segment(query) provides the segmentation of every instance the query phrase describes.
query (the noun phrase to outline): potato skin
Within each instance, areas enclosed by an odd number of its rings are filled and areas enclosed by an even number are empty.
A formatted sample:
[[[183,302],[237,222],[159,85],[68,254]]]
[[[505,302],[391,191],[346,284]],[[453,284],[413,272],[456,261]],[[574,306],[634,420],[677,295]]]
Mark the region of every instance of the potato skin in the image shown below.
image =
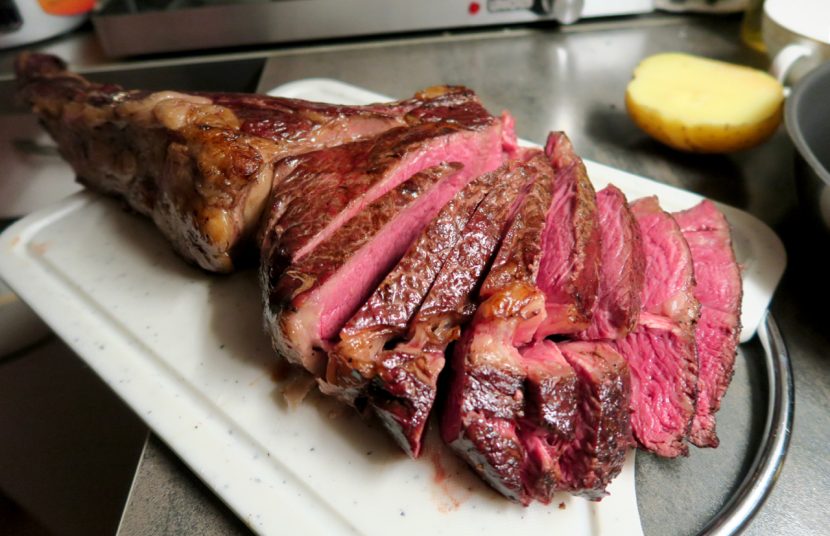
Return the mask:
[[[765,72],[744,66],[679,52],[664,52],[647,57],[639,63],[626,90],[625,101],[627,110],[634,123],[655,139],[678,150],[701,153],[725,153],[737,151],[762,143],[775,132],[782,119],[784,96],[780,83]]]
[[[725,124],[721,125],[713,124],[685,125],[681,121],[666,119],[655,109],[634,102],[629,92],[626,92],[625,102],[628,113],[637,126],[657,140],[677,150],[699,153],[727,153],[739,151],[758,145],[772,136],[781,122],[783,111],[783,102],[773,114],[759,122],[735,125]]]

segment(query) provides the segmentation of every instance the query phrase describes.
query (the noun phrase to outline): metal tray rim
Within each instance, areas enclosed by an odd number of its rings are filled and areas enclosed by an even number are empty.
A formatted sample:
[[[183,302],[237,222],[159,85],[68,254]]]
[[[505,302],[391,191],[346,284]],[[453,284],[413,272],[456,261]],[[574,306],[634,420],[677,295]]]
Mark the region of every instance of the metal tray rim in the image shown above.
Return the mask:
[[[714,515],[697,536],[726,536],[740,534],[761,508],[775,484],[785,460],[789,445],[792,430],[795,401],[795,392],[791,362],[787,348],[773,315],[768,310],[756,333],[764,350],[764,364],[766,369],[768,393],[767,415],[764,430],[758,451],[746,475],[728,502]]]

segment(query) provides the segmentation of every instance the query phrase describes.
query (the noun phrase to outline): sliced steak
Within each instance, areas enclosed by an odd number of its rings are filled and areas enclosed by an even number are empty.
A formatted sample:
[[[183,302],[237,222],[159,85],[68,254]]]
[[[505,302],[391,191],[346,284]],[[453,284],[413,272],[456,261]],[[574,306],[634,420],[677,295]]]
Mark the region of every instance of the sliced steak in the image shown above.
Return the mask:
[[[126,90],[114,84],[96,84],[66,70],[66,65],[54,56],[24,53],[16,61],[19,96],[32,107],[83,184],[92,189],[122,198],[135,210],[150,217],[182,256],[209,271],[230,272],[241,257],[252,256],[252,237],[271,189],[275,162],[287,156],[368,137],[413,122],[435,122],[450,107],[461,106],[460,117],[472,116],[480,106],[475,96],[465,88],[431,88],[404,102],[352,107],[245,94]]]
[[[617,339],[624,337],[636,327],[641,307],[641,296],[643,287],[645,259],[638,226],[629,208],[625,195],[612,184],[597,193],[597,204],[599,216],[601,240],[601,265],[597,304],[589,328],[577,334],[578,338],[586,340]]]
[[[719,442],[715,429],[715,415],[731,380],[741,327],[740,318],[742,291],[740,268],[736,261],[732,246],[729,225],[725,217],[712,202],[705,200],[693,208],[674,214],[691,251],[696,283],[694,293],[701,306],[700,317],[695,328],[695,340],[699,358],[698,395],[695,415],[690,435],[690,442],[700,447],[717,447]]]
[[[518,434],[518,420],[525,416],[524,389],[526,371],[518,347],[531,341],[545,315],[545,296],[535,283],[543,255],[542,246],[554,189],[554,172],[545,156],[536,152],[522,167],[533,180],[531,188],[504,236],[502,243],[480,291],[480,304],[473,320],[467,328],[452,357],[452,372],[445,411],[442,417],[442,433],[444,440],[496,489],[510,498],[526,504],[532,495],[526,488],[527,453]]]
[[[600,342],[573,342],[558,345],[563,355],[575,370],[581,382],[578,413],[575,432],[559,459],[561,474],[558,489],[570,491],[597,501],[608,493],[604,489],[621,471],[626,452],[632,443],[629,409],[630,405],[631,383],[628,366],[623,357],[608,344]]]
[[[547,314],[545,321],[536,335],[540,338],[555,334],[568,334],[588,329],[595,305],[599,282],[600,262],[600,232],[595,193],[581,159],[576,155],[568,138],[562,132],[549,134],[545,150],[556,172],[552,206],[549,212],[542,246],[544,251],[536,284],[545,293]]]
[[[566,480],[568,476],[561,466],[561,457],[575,440],[579,424],[579,413],[582,402],[582,387],[576,372],[565,358],[557,345],[551,341],[542,339],[521,349],[522,362],[527,374],[525,382],[525,416],[517,421],[521,440],[527,454],[524,473],[524,484],[530,496],[546,504],[551,501],[556,490],[571,488]]]
[[[629,364],[632,380],[632,427],[635,437],[641,446],[661,456],[674,457],[687,454],[688,450],[684,440],[688,435],[695,409],[698,361],[694,338],[695,322],[698,316],[699,305],[693,294],[694,282],[692,258],[687,244],[676,221],[667,213],[661,210],[656,198],[648,197],[636,201],[630,206],[640,229],[645,257],[645,279],[642,298],[643,309],[636,329],[623,339],[614,341],[615,347]]]
[[[475,311],[474,294],[504,232],[525,194],[530,178],[519,162],[510,162],[496,172],[495,187],[482,201],[465,226],[461,237],[449,254],[417,312],[410,322],[406,336],[392,348],[377,355],[379,370],[371,385],[369,403],[404,449],[414,457],[419,454],[426,421],[435,399],[438,376],[445,363],[444,353],[448,345],[459,337],[462,324],[466,323]]]
[[[427,123],[393,129],[374,138],[285,159],[277,169],[271,205],[263,220],[261,245],[264,267],[275,276],[285,267],[303,257],[371,202],[421,170],[446,162],[457,162],[464,166],[462,173],[467,181],[500,166],[506,155],[511,154],[516,146],[506,144],[502,120],[493,118],[479,105],[479,116],[469,118],[469,112],[462,115],[470,123],[463,123],[448,111],[447,121]]]
[[[465,226],[483,198],[493,187],[500,174],[487,173],[472,181],[447,204],[410,247],[408,251],[364,304],[344,326],[339,335],[339,341],[329,353],[326,381],[321,388],[328,394],[336,396],[345,402],[354,405],[359,397],[365,397],[368,382],[376,377],[380,371],[387,371],[398,367],[379,363],[377,357],[387,343],[406,334],[410,321],[426,296],[446,259],[461,236]]]
[[[312,251],[275,278],[267,271],[263,271],[262,289],[266,289],[266,322],[276,349],[290,362],[297,364],[318,375],[323,373],[325,362],[325,349],[343,325],[400,258],[421,230],[464,185],[466,180],[460,164],[444,164],[418,173],[365,208]]]

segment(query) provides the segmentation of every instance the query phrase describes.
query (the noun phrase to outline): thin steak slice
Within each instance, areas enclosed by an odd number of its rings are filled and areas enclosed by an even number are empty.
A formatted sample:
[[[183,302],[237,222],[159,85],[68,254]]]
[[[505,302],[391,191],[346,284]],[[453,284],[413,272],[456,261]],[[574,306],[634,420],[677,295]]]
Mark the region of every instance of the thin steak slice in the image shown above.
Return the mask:
[[[705,200],[693,208],[673,214],[689,245],[693,262],[696,283],[694,294],[701,304],[700,317],[696,326],[695,337],[699,360],[698,395],[696,409],[689,440],[698,447],[717,447],[719,442],[715,429],[715,415],[731,380],[740,332],[740,316],[742,296],[741,274],[732,247],[729,225],[725,217],[712,202]]]
[[[454,197],[428,225],[399,262],[363,305],[344,326],[339,335],[339,341],[329,353],[325,383],[321,381],[321,389],[351,405],[363,405],[359,398],[365,398],[368,383],[379,374],[377,356],[390,341],[405,334],[410,321],[424,299],[447,257],[461,236],[465,226],[481,201],[500,176],[496,173],[487,173],[472,181]]]
[[[368,397],[370,405],[404,450],[414,457],[419,456],[424,429],[436,395],[438,376],[445,363],[444,353],[448,345],[458,338],[462,325],[467,322],[475,311],[474,294],[504,232],[527,191],[529,177],[520,162],[508,163],[495,172],[494,187],[484,198],[465,226],[461,237],[452,249],[417,312],[410,322],[406,336],[392,348],[378,354],[375,379],[370,384]]]
[[[601,239],[601,267],[597,303],[589,328],[577,334],[578,338],[585,340],[612,339],[622,338],[635,328],[640,314],[645,262],[639,228],[629,208],[625,195],[612,184],[597,193],[597,204],[599,215]]]
[[[543,254],[542,247],[554,191],[554,172],[544,154],[537,153],[522,166],[534,182],[507,231],[479,294],[480,304],[473,320],[464,333],[453,354],[447,402],[442,418],[442,434],[445,441],[491,485],[509,498],[527,504],[532,497],[525,484],[527,454],[518,435],[518,422],[524,415],[524,386],[527,374],[518,347],[531,341],[545,315],[545,296],[535,284]]]
[[[266,322],[276,349],[290,362],[302,366],[319,377],[324,371],[326,350],[343,325],[400,258],[418,234],[467,181],[460,164],[444,164],[418,173],[368,206],[336,231],[309,254],[290,266],[275,279],[267,271],[263,271],[262,287],[266,292]]]
[[[553,207],[549,212],[542,246],[544,251],[536,284],[545,293],[547,316],[537,334],[538,339],[555,334],[568,334],[584,330],[589,327],[595,305],[599,283],[600,263],[600,230],[594,189],[589,179],[583,162],[575,153],[565,133],[558,132],[549,134],[545,150],[556,172],[553,196]]]
[[[607,494],[605,488],[621,471],[628,448],[632,445],[631,428],[629,409],[630,405],[631,385],[628,365],[621,355],[609,344],[600,342],[573,342],[559,344],[559,349],[576,372],[581,382],[575,432],[559,458],[561,476],[558,489],[570,491],[597,501]]]
[[[209,271],[230,272],[242,257],[252,256],[252,237],[271,188],[275,162],[284,157],[376,135],[391,128],[421,121],[434,121],[449,106],[476,108],[478,101],[466,88],[431,88],[406,101],[366,106],[341,106],[247,94],[127,90],[113,84],[96,84],[66,70],[66,65],[54,56],[24,53],[16,61],[19,96],[32,107],[83,184],[92,189],[124,199],[135,210],[150,217],[182,256]]]
[[[631,208],[640,229],[645,257],[645,279],[642,298],[643,309],[637,327],[626,338],[614,341],[615,347],[629,364],[632,380],[632,428],[636,439],[641,446],[661,456],[674,457],[687,454],[688,448],[684,441],[688,435],[695,409],[698,361],[694,337],[695,324],[700,307],[693,294],[694,285],[693,266],[689,247],[676,221],[661,209],[655,196],[634,201]]]

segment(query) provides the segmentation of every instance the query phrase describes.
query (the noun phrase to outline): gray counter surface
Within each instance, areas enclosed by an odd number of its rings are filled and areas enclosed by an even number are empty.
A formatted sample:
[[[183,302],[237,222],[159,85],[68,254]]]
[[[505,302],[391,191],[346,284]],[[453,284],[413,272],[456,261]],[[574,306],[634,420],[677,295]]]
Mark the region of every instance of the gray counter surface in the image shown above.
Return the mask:
[[[792,176],[792,147],[783,128],[762,147],[730,155],[699,156],[682,154],[663,147],[640,132],[626,116],[623,100],[625,87],[636,64],[648,54],[675,49],[764,68],[769,60],[739,43],[738,18],[648,17],[582,24],[563,29],[516,30],[286,50],[270,54],[259,87],[265,89],[293,80],[311,77],[335,78],[394,97],[408,96],[416,88],[442,83],[464,84],[476,89],[490,110],[509,109],[516,118],[519,137],[541,142],[549,130],[566,130],[583,157],[690,190],[749,211],[774,228],[784,240],[789,256],[788,269],[771,306],[792,356],[796,386],[796,419],[788,458],[770,498],[746,531],[750,535],[830,534],[830,517],[823,501],[830,491],[830,366],[825,355],[830,338],[823,325],[828,318],[823,306],[830,293],[814,250],[821,251],[829,239],[811,233],[800,219]],[[639,455],[637,480],[646,535],[695,533],[695,526],[717,509],[734,476],[745,470],[744,449],[751,449],[758,416],[721,421],[721,434],[739,437],[718,456],[693,451],[691,459],[674,466]],[[247,533],[246,529],[152,433],[140,462],[118,533],[126,535],[177,534],[185,531],[206,534]],[[758,379],[738,365],[733,398],[751,413]],[[752,349],[743,352],[743,363],[754,358]],[[664,489],[654,489],[655,473]]]

